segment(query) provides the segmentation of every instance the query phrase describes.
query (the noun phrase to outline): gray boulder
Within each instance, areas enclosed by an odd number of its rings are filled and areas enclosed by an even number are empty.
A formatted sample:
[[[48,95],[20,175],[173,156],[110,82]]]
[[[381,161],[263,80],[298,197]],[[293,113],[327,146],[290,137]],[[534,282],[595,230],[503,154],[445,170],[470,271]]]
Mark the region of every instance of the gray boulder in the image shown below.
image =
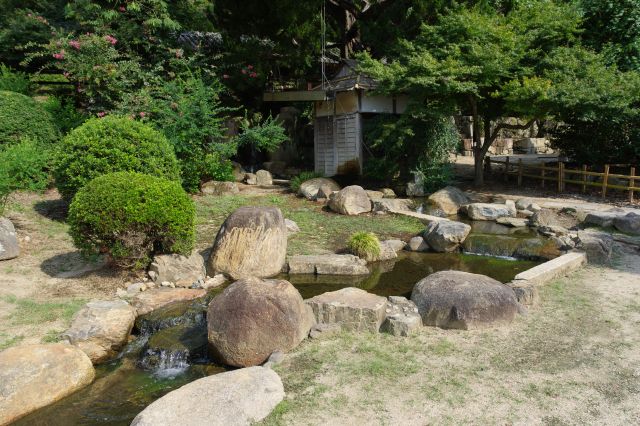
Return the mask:
[[[631,212],[626,215],[617,217],[613,220],[613,224],[615,228],[622,232],[635,235],[640,235],[640,214]]]
[[[469,218],[476,220],[494,221],[501,217],[515,217],[514,209],[510,205],[504,204],[476,203],[471,203],[466,206],[466,212]]]
[[[356,256],[348,254],[327,254],[323,255],[301,255],[291,256],[288,260],[288,270],[289,274],[307,274],[330,275],[368,275],[370,272],[366,265],[366,261]]]
[[[511,322],[518,312],[518,304],[513,289],[487,276],[458,271],[440,271],[428,276],[417,283],[412,292],[411,299],[418,307],[424,325],[437,326],[443,328],[466,329],[473,329],[496,324],[502,324]]]
[[[70,343],[83,351],[91,360],[94,365],[107,361],[117,355],[118,351],[123,348],[127,342],[136,317],[135,309],[126,302],[121,300],[115,301],[96,301],[87,303],[74,317],[70,328],[63,333],[62,337]]]
[[[258,170],[256,173],[256,179],[257,185],[262,186],[269,186],[273,185],[273,179],[272,175],[269,171],[265,170]]]
[[[191,287],[196,281],[203,280],[207,277],[204,258],[195,250],[189,257],[181,255],[175,254],[156,255],[149,267],[149,277],[158,285],[164,282],[174,283],[178,287]]]
[[[256,174],[252,173],[246,173],[245,176],[244,180],[247,185],[257,185],[258,183]]]
[[[428,199],[438,208],[448,215],[452,215],[457,214],[461,206],[469,204],[471,200],[469,198],[462,190],[452,186],[448,186],[429,196]]]
[[[229,195],[238,194],[239,190],[238,186],[236,182],[214,181],[209,181],[202,184],[201,188],[201,192],[206,195]]]
[[[382,199],[384,194],[380,191],[370,190],[365,190],[371,201],[372,200]]]
[[[619,211],[606,211],[604,212],[590,212],[585,215],[583,222],[586,225],[590,225],[602,227],[604,228],[612,226],[615,219],[624,214]]]
[[[394,190],[390,188],[383,188],[380,190],[383,194],[383,198],[396,198],[396,194]]]
[[[263,278],[277,275],[285,264],[287,244],[287,231],[282,213],[277,207],[241,207],[232,213],[225,221],[217,234],[207,266],[209,270],[228,275],[234,279],[239,279],[247,277],[256,277]]]
[[[312,309],[317,324],[340,324],[343,330],[352,331],[359,331],[378,332],[386,314],[387,299],[353,287],[349,287],[340,290],[321,294],[305,301]]]
[[[286,280],[263,280],[256,278],[247,278],[233,283],[211,301],[207,311],[208,338],[212,354],[218,361],[231,366],[243,367],[259,365],[265,362],[272,352],[279,350],[285,352],[294,348],[307,336],[314,322],[311,314],[298,291]]]
[[[370,212],[372,208],[371,201],[364,189],[361,186],[353,185],[345,188],[337,192],[332,193],[329,199],[329,208],[333,211],[345,215],[358,215],[358,214]]]
[[[288,235],[294,234],[301,231],[300,230],[300,229],[296,222],[292,220],[285,218],[284,220]]]
[[[22,417],[38,409],[58,401],[86,386],[92,382],[95,376],[95,371],[90,360],[84,352],[73,346],[66,344],[49,344],[23,345],[9,348],[0,353],[0,425],[8,425]]]
[[[429,223],[424,233],[424,238],[428,245],[436,252],[452,252],[458,249],[458,248],[464,241],[471,231],[471,226],[457,221],[440,221]]]
[[[517,200],[516,199],[515,205],[518,211],[519,210],[530,210],[531,205],[535,204],[535,202],[530,198],[521,198]]]
[[[588,262],[596,264],[601,264],[605,265],[610,264],[613,250],[613,239],[610,234],[590,229],[578,231],[578,242],[576,247],[586,253]]]
[[[272,369],[261,367],[250,367],[209,376],[189,383],[165,395],[148,406],[136,416],[131,426],[151,426],[170,425],[193,426],[247,426],[263,419],[282,401],[285,395],[282,381]]]
[[[416,331],[422,326],[422,321],[417,306],[413,302],[408,300],[404,297],[398,296],[390,296],[388,300],[388,304],[386,312],[386,317],[381,327],[381,331],[397,336],[408,336]]]
[[[17,237],[14,226],[10,220],[6,218],[0,218],[0,260],[6,260],[16,258],[20,252]]]
[[[534,213],[534,214],[530,219],[530,226],[539,227],[562,226],[561,220],[556,212],[550,209],[542,209]]]
[[[390,240],[386,240],[381,242],[381,244],[385,244],[389,246],[396,252],[402,251],[406,246],[406,244],[404,241],[397,239],[394,239]]]
[[[329,195],[334,191],[338,191],[342,188],[333,180],[328,178],[318,177],[320,178],[314,178],[306,181],[301,184],[299,189],[298,194],[303,196],[309,200],[315,200],[321,187],[326,186],[329,188]]]
[[[425,240],[422,236],[417,236],[410,239],[405,248],[406,250],[416,252],[424,252],[429,250],[429,246]]]

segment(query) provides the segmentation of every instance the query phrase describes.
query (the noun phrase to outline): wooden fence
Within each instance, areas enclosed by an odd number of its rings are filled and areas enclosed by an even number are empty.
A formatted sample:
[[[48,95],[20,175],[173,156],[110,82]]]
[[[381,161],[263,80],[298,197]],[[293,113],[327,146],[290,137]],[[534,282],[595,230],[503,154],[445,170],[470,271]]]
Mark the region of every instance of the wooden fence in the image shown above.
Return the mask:
[[[521,158],[513,162],[508,155],[505,160],[497,160],[486,156],[485,161],[485,172],[489,174],[492,172],[492,164],[502,165],[502,175],[505,182],[509,182],[510,177],[515,177],[518,186],[522,186],[523,178],[528,178],[541,181],[541,185],[543,189],[548,184],[552,184],[556,187],[558,192],[564,192],[566,183],[580,186],[583,193],[587,192],[587,187],[598,187],[604,199],[607,195],[608,188],[628,192],[628,198],[630,202],[634,202],[634,192],[640,192],[640,187],[634,186],[640,183],[640,176],[636,176],[636,167],[630,166],[628,175],[610,173],[611,165],[605,165],[603,172],[589,171],[585,164],[579,169],[567,169],[562,161],[550,164],[544,162],[537,164],[524,163]],[[618,182],[611,184],[610,179],[626,181],[627,185],[622,185]]]

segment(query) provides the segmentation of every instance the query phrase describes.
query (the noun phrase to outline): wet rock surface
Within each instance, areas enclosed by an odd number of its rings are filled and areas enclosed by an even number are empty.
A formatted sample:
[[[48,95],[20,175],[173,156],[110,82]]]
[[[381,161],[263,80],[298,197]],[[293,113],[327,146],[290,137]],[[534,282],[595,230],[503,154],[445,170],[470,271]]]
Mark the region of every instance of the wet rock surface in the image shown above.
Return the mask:
[[[206,294],[206,291],[202,289],[166,288],[156,288],[140,293],[131,299],[131,304],[136,310],[138,316],[144,315],[169,304],[182,301],[187,301],[202,297]]]

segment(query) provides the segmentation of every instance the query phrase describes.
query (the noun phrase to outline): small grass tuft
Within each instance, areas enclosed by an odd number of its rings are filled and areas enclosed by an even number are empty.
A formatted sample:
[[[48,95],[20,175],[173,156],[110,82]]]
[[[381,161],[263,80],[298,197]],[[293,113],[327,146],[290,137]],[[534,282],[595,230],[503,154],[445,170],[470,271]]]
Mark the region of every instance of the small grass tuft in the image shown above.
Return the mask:
[[[368,261],[374,261],[379,259],[381,252],[380,243],[376,235],[370,232],[356,232],[350,236],[347,245],[348,250],[355,255]]]

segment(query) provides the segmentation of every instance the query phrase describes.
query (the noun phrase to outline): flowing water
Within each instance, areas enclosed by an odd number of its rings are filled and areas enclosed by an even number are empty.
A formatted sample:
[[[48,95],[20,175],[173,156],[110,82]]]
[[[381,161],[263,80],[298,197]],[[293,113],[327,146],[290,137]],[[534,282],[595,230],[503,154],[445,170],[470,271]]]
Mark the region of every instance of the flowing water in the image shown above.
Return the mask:
[[[101,425],[128,425],[136,415],[148,405],[170,391],[199,378],[225,371],[226,367],[218,365],[210,359],[207,352],[206,309],[208,302],[222,290],[217,288],[200,301],[176,303],[136,319],[135,338],[123,351],[118,359],[97,368],[97,378],[92,384],[67,398],[19,420],[15,425],[34,426]],[[401,252],[398,259],[373,265],[371,275],[364,277],[297,275],[283,277],[293,283],[305,299],[326,292],[354,286],[382,296],[396,295],[409,296],[416,282],[428,275],[441,270],[458,270],[488,275],[502,282],[508,282],[518,273],[539,264],[546,255],[547,241],[527,230],[515,230],[487,222],[482,223],[474,222],[471,241],[464,249],[475,254],[455,253],[450,254]],[[524,254],[525,260],[514,259]]]

